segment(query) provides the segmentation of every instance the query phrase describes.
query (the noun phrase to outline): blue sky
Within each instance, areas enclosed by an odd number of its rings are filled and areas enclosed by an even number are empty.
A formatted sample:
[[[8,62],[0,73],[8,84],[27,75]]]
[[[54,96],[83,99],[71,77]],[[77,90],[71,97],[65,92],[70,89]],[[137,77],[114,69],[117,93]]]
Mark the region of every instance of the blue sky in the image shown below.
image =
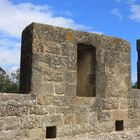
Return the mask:
[[[136,66],[137,60],[136,43],[136,39],[140,39],[140,33],[139,29],[140,25],[140,0],[0,0],[0,66],[9,71],[14,70],[19,67],[20,59],[20,38],[22,30],[29,24],[32,22],[37,22],[59,26],[72,28],[75,29],[82,30],[104,34],[119,37],[128,40],[131,44],[132,49],[131,50],[132,54],[131,55],[132,82],[136,81]]]

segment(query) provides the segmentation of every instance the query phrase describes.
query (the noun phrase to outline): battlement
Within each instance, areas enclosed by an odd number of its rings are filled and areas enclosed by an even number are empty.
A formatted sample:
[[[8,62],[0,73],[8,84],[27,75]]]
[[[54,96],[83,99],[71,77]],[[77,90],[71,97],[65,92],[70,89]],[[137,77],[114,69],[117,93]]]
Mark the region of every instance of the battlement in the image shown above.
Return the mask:
[[[6,136],[6,140],[10,139],[29,139],[31,140],[36,139],[40,140],[49,139],[72,139],[72,137],[78,136],[79,137],[85,135],[85,139],[97,139],[97,136],[104,134],[117,140],[122,139],[121,134],[127,135],[130,137],[127,133],[128,130],[139,131],[140,123],[139,119],[140,115],[140,90],[131,90],[130,49],[130,44],[126,41],[122,39],[108,36],[85,32],[71,30],[53,26],[35,23],[33,23],[25,28],[22,34],[21,61],[21,73],[20,90],[22,94],[12,95],[14,94],[0,94],[0,118],[1,116],[0,125],[0,139],[4,139]],[[113,136],[108,133],[109,132],[115,133]],[[136,135],[132,137],[139,138]]]

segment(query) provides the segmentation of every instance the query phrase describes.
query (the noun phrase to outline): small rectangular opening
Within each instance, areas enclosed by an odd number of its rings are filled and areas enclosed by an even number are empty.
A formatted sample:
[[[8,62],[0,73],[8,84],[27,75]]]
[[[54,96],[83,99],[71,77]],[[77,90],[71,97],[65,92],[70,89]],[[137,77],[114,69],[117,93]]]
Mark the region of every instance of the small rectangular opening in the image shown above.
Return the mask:
[[[124,125],[123,120],[118,120],[115,122],[116,130],[117,131],[119,131],[124,130]]]
[[[48,126],[50,127],[46,127],[46,138],[56,138],[56,126]]]

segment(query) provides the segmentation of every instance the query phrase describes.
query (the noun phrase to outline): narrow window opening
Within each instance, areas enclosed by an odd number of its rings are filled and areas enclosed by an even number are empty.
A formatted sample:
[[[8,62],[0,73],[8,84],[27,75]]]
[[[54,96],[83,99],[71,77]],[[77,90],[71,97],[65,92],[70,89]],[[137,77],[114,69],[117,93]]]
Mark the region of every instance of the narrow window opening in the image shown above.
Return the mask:
[[[124,130],[124,125],[123,120],[118,120],[115,122],[116,130],[117,131],[119,131]]]
[[[92,97],[96,96],[96,86],[95,82],[96,82],[95,76],[96,68],[96,48],[94,46],[90,45],[82,44],[78,44],[77,55],[77,96],[86,97]]]
[[[50,127],[46,127],[46,138],[56,138],[56,126],[48,126]]]

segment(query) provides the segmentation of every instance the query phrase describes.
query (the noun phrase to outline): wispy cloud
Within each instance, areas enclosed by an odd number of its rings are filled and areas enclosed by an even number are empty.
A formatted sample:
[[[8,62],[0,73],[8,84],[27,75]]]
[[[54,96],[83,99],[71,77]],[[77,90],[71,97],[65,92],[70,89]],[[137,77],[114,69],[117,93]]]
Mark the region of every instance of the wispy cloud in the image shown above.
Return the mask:
[[[132,20],[134,20],[138,22],[140,22],[140,5],[135,5],[137,4],[133,5],[132,5],[130,9],[130,14],[129,18]]]
[[[140,22],[140,6],[138,3],[137,5],[137,0],[114,0],[117,2],[123,3],[127,4],[129,12],[128,14],[127,12],[127,18],[128,18],[134,21],[139,22]],[[112,9],[111,13],[114,15],[118,16],[121,20],[123,16],[120,12],[119,8],[114,8],[116,9]]]
[[[13,38],[6,36],[2,36],[4,35],[0,34],[0,67],[6,68],[9,67],[14,66],[18,66],[19,68],[20,54],[20,48],[21,44],[20,43],[20,39]]]
[[[0,31],[14,37],[19,37],[23,28],[32,22],[39,22],[54,25],[59,26],[72,28],[77,29],[87,30],[88,28],[89,27],[79,24],[77,24],[74,20],[70,18],[66,18],[61,16],[55,16],[55,15],[51,8],[47,5],[35,5],[31,3],[24,3],[16,4],[16,5],[10,2],[12,1],[8,0],[0,0]],[[63,14],[61,10],[61,14],[62,14],[68,15],[73,14],[69,12],[71,11],[64,11]],[[8,8],[8,12],[7,10]],[[10,19],[10,23],[9,21]]]
[[[114,0],[117,2],[123,2],[127,4],[133,4],[137,1],[135,0]]]
[[[19,67],[20,53],[19,49],[10,49],[6,47],[7,48],[0,48],[0,66],[2,67],[6,67],[6,65],[9,66],[18,65]]]
[[[115,16],[119,18],[121,21],[123,18],[123,16],[120,11],[119,8],[116,8],[112,9],[110,13]]]
[[[11,67],[19,67],[20,57],[20,38],[22,30],[28,25],[32,22],[38,22],[42,23],[47,24],[69,28],[84,30],[93,30],[93,29],[87,26],[81,24],[77,24],[72,18],[65,18],[68,17],[72,17],[73,13],[68,10],[60,11],[57,12],[60,14],[55,14],[57,13],[54,8],[49,6],[50,5],[35,5],[31,3],[23,3],[15,4],[13,3],[9,0],[0,0],[0,67],[2,67],[7,68],[9,65],[9,69]],[[78,0],[74,0],[75,2]]]
[[[56,15],[58,14],[62,16],[71,17],[74,15],[71,11],[67,10],[63,10],[65,11],[60,11],[58,12],[57,10]]]
[[[103,32],[97,31],[91,31],[92,33],[99,34],[103,34]]]
[[[137,80],[137,73],[133,73],[131,77],[132,84],[133,82],[134,84]]]

